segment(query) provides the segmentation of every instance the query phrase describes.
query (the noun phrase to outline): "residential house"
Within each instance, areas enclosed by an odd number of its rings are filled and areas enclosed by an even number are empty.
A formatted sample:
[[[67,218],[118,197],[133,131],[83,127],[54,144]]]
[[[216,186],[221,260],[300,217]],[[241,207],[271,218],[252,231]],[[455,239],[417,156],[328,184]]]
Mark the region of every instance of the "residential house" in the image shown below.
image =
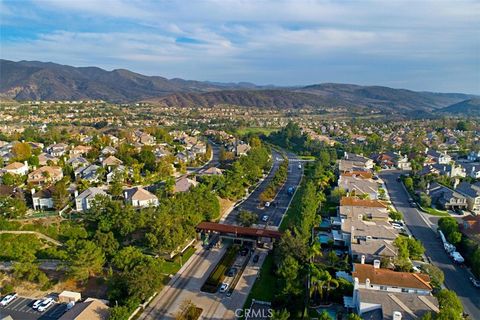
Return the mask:
[[[348,175],[341,174],[338,183],[338,187],[346,191],[350,195],[354,196],[368,195],[372,199],[378,199],[379,195],[379,186],[377,182],[372,179],[366,179],[359,175]]]
[[[107,146],[101,150],[101,154],[105,156],[108,156],[113,155],[117,153],[117,151],[114,147],[108,146]]]
[[[480,151],[472,151],[468,154],[467,159],[467,160],[473,162],[480,161]]]
[[[90,164],[88,160],[81,156],[75,156],[77,157],[70,158],[67,162],[67,164],[71,165],[74,170],[80,167],[85,167],[89,165]]]
[[[78,302],[69,310],[64,313],[58,320],[107,320],[109,317],[109,308],[106,303],[98,299],[88,298],[82,302]]]
[[[411,164],[407,156],[408,155],[402,155],[401,152],[385,152],[387,153],[382,153],[374,156],[374,159],[377,164],[383,168],[396,168],[402,170],[411,170]]]
[[[114,156],[112,155],[102,161],[102,166],[106,168],[110,171],[113,169],[111,168],[117,167],[123,164],[123,161],[122,161]]]
[[[362,319],[375,320],[412,320],[421,319],[425,314],[430,313],[434,314],[439,312],[439,306],[437,298],[431,295],[421,295],[410,293],[400,293],[356,288],[354,284],[353,307]]]
[[[151,206],[158,206],[159,202],[158,198],[155,195],[141,187],[135,187],[124,191],[124,195],[125,201],[135,207],[141,208]]]
[[[240,143],[242,144],[237,144],[235,148],[235,154],[238,156],[246,155],[251,148],[250,145],[249,145],[245,143]]]
[[[480,215],[475,215],[477,216],[467,216],[463,218],[461,223],[460,224],[460,228],[462,232],[470,238],[475,241],[480,245]]]
[[[82,167],[77,168],[74,172],[76,177],[78,178],[79,177],[85,180],[92,182],[99,182],[100,178],[99,176],[99,172],[100,166],[94,164],[90,164],[90,165]]]
[[[446,210],[463,210],[467,209],[467,198],[460,193],[445,186],[439,184],[435,182],[428,186],[427,191],[428,195],[432,198],[432,203]]]
[[[54,190],[55,190],[53,186],[36,192],[32,188],[32,201],[33,209],[36,210],[40,210],[53,209],[54,207],[54,202],[53,198]]]
[[[222,170],[216,167],[211,167],[207,169],[206,169],[199,173],[202,175],[207,175],[211,176],[218,175],[222,175]]]
[[[99,188],[95,187],[90,187],[82,192],[82,193],[75,197],[75,203],[76,211],[84,211],[89,210],[93,200],[98,196],[107,196],[107,193],[103,190]]]
[[[190,179],[185,176],[183,176],[183,177],[177,180],[174,187],[174,193],[185,192],[189,190],[192,187],[196,186],[198,183],[198,182],[192,179]]]
[[[38,157],[39,161],[39,165],[44,166],[48,165],[49,161],[50,162],[54,165],[56,165],[57,164],[59,160],[58,158],[47,153],[41,153]]]
[[[63,173],[61,168],[56,166],[44,166],[33,171],[28,174],[27,183],[37,184],[41,184],[54,183],[62,179],[63,177]]]
[[[23,162],[25,163],[15,162],[11,163],[4,167],[1,171],[12,174],[21,175],[25,175],[28,173],[29,169],[29,167],[27,161]]]
[[[476,215],[480,215],[480,182],[473,184],[469,183],[465,181],[458,184],[455,190],[456,191],[466,197],[467,205],[467,209]]]
[[[398,250],[394,244],[393,240],[377,239],[370,239],[362,240],[358,239],[350,244],[350,254],[352,258],[352,261],[368,263],[372,263],[376,260],[383,260],[381,259],[392,261],[397,257]]]
[[[55,157],[60,157],[66,154],[68,150],[68,145],[64,143],[56,143],[51,145],[46,148],[47,153]]]
[[[113,181],[116,174],[122,174],[126,172],[127,171],[125,166],[121,165],[120,165],[116,167],[111,168],[113,169],[107,173],[106,178],[107,183],[111,183]]]
[[[75,157],[86,154],[92,150],[92,147],[90,146],[78,145],[79,146],[75,146],[70,152],[70,157]]]
[[[389,221],[389,213],[386,205],[381,202],[377,200],[361,199],[354,197],[342,197],[341,202],[340,200],[339,214],[342,219],[366,220],[383,221]]]
[[[426,153],[426,158],[427,158],[425,162],[428,163],[444,164],[448,164],[452,161],[452,157],[445,152],[439,152],[435,150],[432,150],[427,148]]]
[[[432,288],[430,284],[430,277],[426,274],[419,273],[399,272],[384,268],[380,268],[380,260],[375,260],[373,265],[367,264],[362,264],[354,263],[352,275],[359,289],[374,290],[378,290],[390,292],[405,293],[411,293],[421,295],[430,295],[432,291]]]
[[[374,168],[374,164],[373,160],[363,156],[364,155],[358,155],[353,153],[345,152],[342,160],[344,160],[343,163],[346,164],[350,163],[351,164],[346,166],[349,167],[353,167],[353,168],[357,167],[361,169],[360,171],[370,170]],[[340,171],[351,171],[351,169],[345,168],[343,168],[345,169]]]
[[[155,137],[147,133],[143,132],[139,130],[134,131],[135,141],[143,145],[155,145]]]
[[[465,172],[465,174],[474,179],[480,179],[480,164],[479,162],[467,163],[463,162],[458,164],[463,168],[462,173]]]

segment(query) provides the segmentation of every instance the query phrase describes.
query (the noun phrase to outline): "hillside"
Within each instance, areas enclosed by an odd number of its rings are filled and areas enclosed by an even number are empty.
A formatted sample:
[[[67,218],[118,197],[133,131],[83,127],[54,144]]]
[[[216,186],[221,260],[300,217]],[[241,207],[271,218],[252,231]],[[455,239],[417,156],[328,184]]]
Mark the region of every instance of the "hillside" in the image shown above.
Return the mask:
[[[387,114],[392,112],[410,115],[425,115],[440,109],[476,97],[471,95],[456,93],[443,93],[421,92],[377,86],[365,86],[346,84],[325,83],[301,87],[262,87],[249,83],[222,83],[185,80],[177,78],[169,79],[158,76],[147,76],[122,69],[109,71],[94,67],[75,67],[48,62],[26,61],[15,62],[6,60],[0,60],[0,96],[18,100],[63,100],[100,99],[117,103],[141,101],[151,101],[170,106],[186,107],[197,106],[211,106],[224,104],[251,107],[293,108],[310,107],[355,107],[364,108]]]
[[[453,104],[445,108],[440,109],[439,111],[443,113],[448,113],[453,115],[472,116],[480,116],[480,98],[472,98],[474,99],[470,99],[462,101],[458,103]]]

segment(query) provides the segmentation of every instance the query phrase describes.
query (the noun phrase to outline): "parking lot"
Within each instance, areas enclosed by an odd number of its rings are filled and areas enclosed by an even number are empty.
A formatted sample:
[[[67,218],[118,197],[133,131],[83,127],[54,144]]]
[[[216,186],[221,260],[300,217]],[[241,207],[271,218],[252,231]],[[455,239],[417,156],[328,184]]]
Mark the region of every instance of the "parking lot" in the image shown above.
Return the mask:
[[[66,310],[66,304],[59,304],[57,303],[53,305],[44,312],[40,312],[32,308],[32,306],[36,299],[32,299],[21,297],[17,298],[5,306],[0,306],[0,315],[3,317],[9,315],[15,320],[56,320],[64,314]]]

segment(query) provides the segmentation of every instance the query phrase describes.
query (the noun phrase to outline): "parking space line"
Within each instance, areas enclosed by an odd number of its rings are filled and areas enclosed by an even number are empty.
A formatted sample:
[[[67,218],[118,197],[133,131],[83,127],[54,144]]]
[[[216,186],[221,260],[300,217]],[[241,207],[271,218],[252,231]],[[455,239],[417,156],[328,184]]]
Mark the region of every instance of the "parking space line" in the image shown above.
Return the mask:
[[[31,302],[34,300],[28,300],[20,310],[21,311],[25,312],[24,311],[24,310],[26,311],[31,309]]]
[[[6,306],[10,309],[15,310],[16,310],[16,307],[20,305],[23,301],[27,300],[26,298],[22,298],[20,297],[18,298]]]

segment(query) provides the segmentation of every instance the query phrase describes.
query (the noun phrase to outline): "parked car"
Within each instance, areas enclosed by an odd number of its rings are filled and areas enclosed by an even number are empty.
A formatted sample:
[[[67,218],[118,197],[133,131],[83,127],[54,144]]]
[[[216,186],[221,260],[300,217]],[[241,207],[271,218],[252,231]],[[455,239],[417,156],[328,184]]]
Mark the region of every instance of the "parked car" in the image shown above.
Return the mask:
[[[43,303],[44,299],[41,299],[37,300],[33,303],[32,308],[35,309],[36,309]]]
[[[479,288],[480,288],[480,281],[475,279],[476,278],[470,277],[470,281],[471,281],[474,287]]]
[[[232,277],[234,277],[237,273],[238,269],[234,267],[230,268],[230,269],[227,274],[227,276]]]
[[[253,263],[257,263],[259,260],[259,255],[258,254],[254,256],[253,259]]]
[[[267,222],[269,218],[269,216],[267,215],[263,215],[262,217],[262,221],[265,222]]]
[[[220,292],[223,293],[227,291],[229,287],[229,284],[227,283],[222,283],[221,287],[220,288]]]
[[[0,303],[2,306],[6,306],[7,305],[15,299],[17,298],[17,294],[16,293],[12,293],[8,295],[3,298]]]
[[[55,303],[54,299],[52,298],[47,298],[39,305],[37,310],[40,312],[43,312]]]
[[[245,247],[243,247],[240,253],[242,257],[243,256],[246,256],[248,253],[249,249]]]
[[[302,167],[301,163],[300,165],[299,163],[298,168],[301,169]]]
[[[267,201],[265,204],[265,207],[270,207],[271,203]]]

